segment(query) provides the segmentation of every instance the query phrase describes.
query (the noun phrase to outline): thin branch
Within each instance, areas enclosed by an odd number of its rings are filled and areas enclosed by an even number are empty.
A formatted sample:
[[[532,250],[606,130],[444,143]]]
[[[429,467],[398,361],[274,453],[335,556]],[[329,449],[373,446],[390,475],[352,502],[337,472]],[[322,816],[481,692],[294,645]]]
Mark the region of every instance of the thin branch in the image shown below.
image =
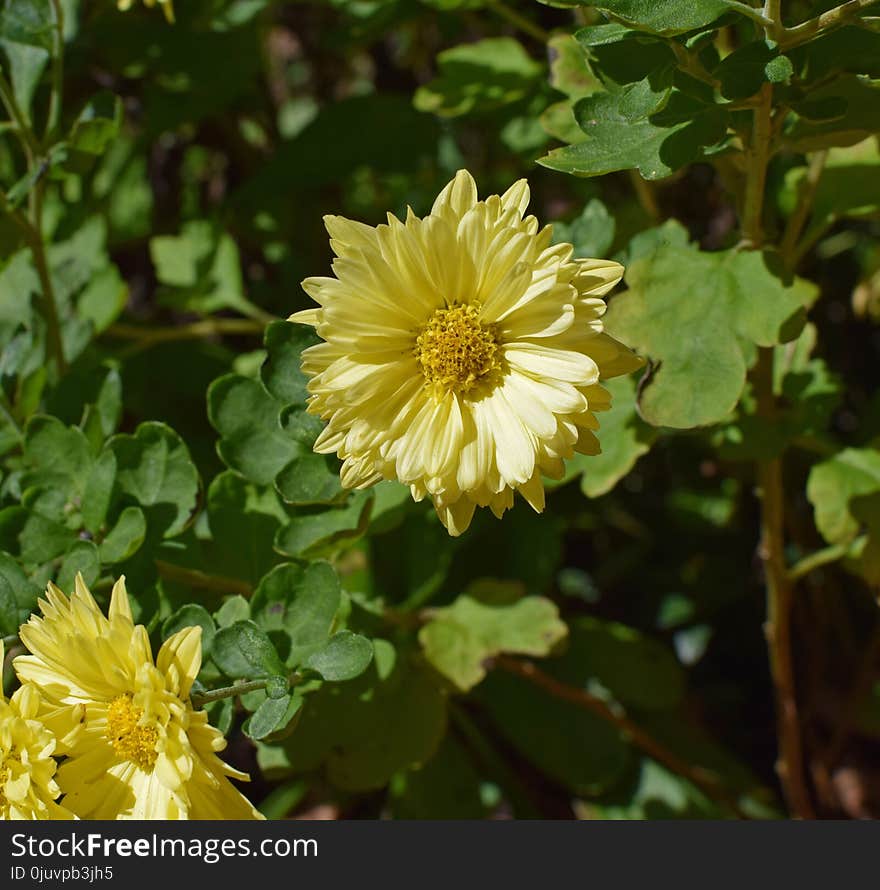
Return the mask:
[[[856,541],[846,544],[832,545],[817,551],[803,558],[793,565],[787,572],[788,580],[793,583],[815,570],[823,566],[840,560],[848,556],[852,551],[864,539],[856,539]]]
[[[0,70],[0,100],[15,127],[16,133],[20,139],[29,169],[33,164],[34,157],[39,154],[39,148],[26,116],[18,105],[13,89],[4,74]]]
[[[64,54],[64,12],[61,0],[52,0],[55,18],[55,50],[53,58],[51,84],[50,102],[44,138],[44,142],[48,147],[56,134],[60,120],[63,90]]]
[[[160,576],[168,580],[180,583],[195,589],[209,590],[221,593],[239,594],[247,598],[253,594],[253,587],[243,580],[220,576],[211,575],[197,570],[189,569],[156,559],[155,564]]]
[[[500,16],[525,33],[531,36],[540,42],[545,44],[552,38],[550,33],[523,15],[507,6],[502,0],[487,0],[486,6]]]
[[[812,209],[818,187],[828,156],[828,149],[823,149],[813,154],[810,158],[806,174],[800,184],[797,204],[787,223],[780,247],[780,252],[787,267],[793,269],[794,260],[798,253],[798,241]]]
[[[153,328],[121,323],[112,325],[104,332],[105,336],[121,339],[136,341],[136,351],[141,351],[161,343],[193,339],[198,339],[220,335],[261,335],[266,327],[263,322],[250,319],[211,318],[184,325]]]
[[[794,27],[782,29],[779,41],[780,48],[785,51],[808,41],[820,33],[845,24],[858,17],[862,10],[877,3],[879,0],[848,0],[838,6]]]
[[[569,702],[589,711],[615,727],[643,752],[673,772],[686,778],[713,800],[727,805],[741,818],[748,818],[733,795],[724,787],[714,773],[681,758],[649,735],[624,714],[616,712],[603,700],[581,689],[562,683],[539,669],[532,661],[522,661],[502,655],[494,658],[494,664],[508,672],[522,677],[555,697]]]
[[[267,684],[266,678],[252,681],[235,683],[231,686],[208,690],[202,693],[192,693],[191,702],[194,708],[198,709],[209,703],[220,700],[239,696],[254,691],[265,689]]]
[[[746,4],[735,0],[727,0],[725,6],[730,9],[734,10],[747,17],[750,18],[766,30],[770,30],[774,27],[774,23],[764,15],[762,11]]]
[[[68,367],[65,358],[56,298],[42,231],[42,207],[44,183],[37,183],[32,191],[32,216],[31,223],[33,231],[30,242],[31,251],[41,285],[43,310],[47,326],[49,350],[56,360],[59,376],[63,375]]]

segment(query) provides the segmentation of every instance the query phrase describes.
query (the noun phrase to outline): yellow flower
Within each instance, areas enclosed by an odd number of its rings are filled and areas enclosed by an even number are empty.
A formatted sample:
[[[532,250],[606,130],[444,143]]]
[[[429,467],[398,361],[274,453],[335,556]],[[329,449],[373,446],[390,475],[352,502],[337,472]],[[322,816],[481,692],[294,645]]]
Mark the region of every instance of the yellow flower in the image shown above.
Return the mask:
[[[24,684],[6,701],[0,687],[0,820],[34,820],[39,819],[58,820],[75,818],[68,810],[55,802],[61,791],[55,781],[56,763],[53,756],[56,745],[55,738],[38,717],[41,706],[39,693],[32,685]],[[4,659],[4,646],[0,640],[0,667]]]
[[[168,22],[173,24],[174,18],[173,0],[158,0],[158,2],[162,9]],[[117,0],[117,6],[120,11],[127,11],[133,6],[133,0]],[[147,7],[152,7],[156,4],[157,0],[143,0]]]
[[[68,755],[56,774],[67,807],[80,817],[94,819],[252,819],[263,818],[228,780],[228,776],[246,780],[248,776],[231,768],[216,755],[227,745],[221,733],[208,724],[206,712],[192,708],[189,692],[201,666],[201,627],[188,627],[174,634],[162,646],[154,663],[146,628],[134,624],[123,577],[113,587],[108,617],[104,617],[79,574],[70,599],[51,583],[40,605],[43,617],[33,615],[19,632],[31,655],[18,657],[13,664],[21,681],[35,683],[47,704],[46,722],[59,738],[59,753]]]
[[[321,307],[296,313],[289,320],[313,325],[324,341],[303,351],[302,369],[309,379],[309,411],[328,421],[314,448],[319,453],[336,452],[342,461],[341,482],[348,488],[364,488],[382,479],[396,479],[410,486],[415,501],[430,495],[440,518],[453,536],[469,526],[476,506],[489,506],[498,518],[513,504],[513,492],[518,490],[538,513],[544,509],[543,477],[560,478],[573,453],[598,454],[596,412],[610,408],[610,395],[597,381],[636,370],[643,361],[602,330],[603,296],[621,279],[623,267],[608,260],[573,259],[571,244],[551,245],[552,231],[524,213],[529,201],[528,184],[522,179],[501,195],[478,201],[475,181],[467,171],[459,171],[437,198],[429,215],[421,220],[410,210],[404,223],[389,213],[387,225],[372,227],[336,216],[324,217],[335,255],[332,277],[307,278],[302,287]]]

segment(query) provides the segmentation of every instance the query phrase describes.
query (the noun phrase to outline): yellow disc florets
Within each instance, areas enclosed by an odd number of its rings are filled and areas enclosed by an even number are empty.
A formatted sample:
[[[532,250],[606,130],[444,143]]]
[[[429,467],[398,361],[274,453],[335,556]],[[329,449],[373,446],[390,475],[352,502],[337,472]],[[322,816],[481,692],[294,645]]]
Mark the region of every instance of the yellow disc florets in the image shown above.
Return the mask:
[[[482,324],[480,317],[480,307],[476,304],[462,304],[436,310],[430,319],[417,335],[414,353],[420,364],[427,383],[439,393],[452,392],[467,393],[477,382],[491,371],[499,367],[498,346],[493,325]]]
[[[146,772],[152,770],[157,757],[156,747],[159,736],[157,728],[140,723],[143,715],[142,709],[132,704],[132,695],[125,694],[117,697],[109,704],[107,715],[107,737],[116,752],[120,757],[133,763]]]

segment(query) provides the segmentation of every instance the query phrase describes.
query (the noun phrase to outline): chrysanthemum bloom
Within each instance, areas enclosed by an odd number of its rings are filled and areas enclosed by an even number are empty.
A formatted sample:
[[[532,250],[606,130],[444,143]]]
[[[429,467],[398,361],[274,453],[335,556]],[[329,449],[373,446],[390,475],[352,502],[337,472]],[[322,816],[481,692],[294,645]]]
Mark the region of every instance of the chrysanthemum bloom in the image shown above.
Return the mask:
[[[461,170],[437,197],[430,214],[421,220],[410,211],[404,223],[389,213],[387,225],[372,227],[335,216],[324,218],[335,254],[334,277],[306,278],[302,287],[321,307],[292,314],[289,320],[314,325],[324,342],[303,351],[302,369],[310,378],[309,411],[328,421],[314,448],[321,453],[337,453],[342,460],[341,480],[344,487],[364,488],[382,479],[396,479],[410,486],[415,501],[430,495],[442,522],[454,536],[468,528],[476,506],[489,506],[498,518],[513,504],[513,492],[518,490],[538,513],[544,508],[543,476],[561,478],[565,460],[577,453],[598,454],[596,412],[610,408],[610,395],[597,381],[636,370],[643,361],[602,330],[603,296],[621,279],[623,267],[608,260],[572,259],[572,244],[551,245],[552,227],[540,228],[534,216],[523,216],[529,201],[528,184],[522,179],[501,195],[480,202],[471,174]]]
[[[231,768],[216,755],[227,745],[222,734],[208,723],[206,712],[192,708],[189,692],[201,666],[201,627],[186,627],[164,642],[154,663],[146,628],[134,625],[123,577],[113,587],[108,617],[104,617],[79,574],[70,599],[51,583],[40,605],[43,617],[33,615],[19,632],[31,655],[15,658],[14,666],[21,681],[35,683],[52,714],[45,719],[59,739],[59,752],[69,757],[58,769],[57,780],[65,795],[64,804],[78,816],[91,819],[253,819],[263,818],[228,780],[228,776],[246,780],[248,776]]]
[[[173,0],[158,0],[158,3],[162,9],[168,22],[173,23],[174,17]],[[133,0],[117,0],[117,6],[120,11],[127,11],[133,6]],[[148,7],[152,7],[156,4],[157,0],[144,0],[144,4]]]
[[[0,820],[58,820],[75,818],[68,810],[56,803],[61,791],[54,778],[57,764],[53,757],[56,745],[55,735],[38,719],[42,703],[38,692],[31,684],[24,684],[6,701],[0,687]],[[0,640],[0,667],[4,659],[4,646]]]

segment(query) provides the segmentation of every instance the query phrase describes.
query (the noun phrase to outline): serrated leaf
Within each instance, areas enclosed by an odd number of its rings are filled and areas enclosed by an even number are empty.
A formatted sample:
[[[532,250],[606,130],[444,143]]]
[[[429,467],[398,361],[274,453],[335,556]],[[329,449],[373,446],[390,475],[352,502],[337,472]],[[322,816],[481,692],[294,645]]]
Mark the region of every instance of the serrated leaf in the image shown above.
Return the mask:
[[[694,247],[661,247],[630,265],[626,278],[630,289],[612,300],[607,317],[608,330],[655,363],[640,387],[639,407],[642,417],[653,425],[687,429],[717,422],[732,412],[744,389],[747,369],[756,357],[755,346],[769,346],[796,338],[804,325],[806,308],[816,296],[815,286],[799,279],[784,284],[775,256],[752,251],[703,252]]]
[[[721,107],[702,103],[676,90],[666,102],[660,93],[649,100],[657,103],[653,110],[644,96],[651,96],[651,90],[645,88],[645,81],[614,93],[600,93],[581,100],[575,105],[575,117],[588,138],[579,144],[553,150],[538,162],[545,167],[579,176],[596,176],[624,169],[637,169],[643,178],[650,180],[663,178],[703,155],[705,148],[721,141],[726,133],[725,112]]]
[[[373,647],[369,639],[344,629],[333,635],[322,648],[312,653],[305,662],[303,666],[319,673],[325,680],[338,682],[350,680],[360,675],[369,665],[373,656]]]
[[[566,635],[567,629],[553,603],[543,597],[529,596],[512,600],[510,585],[485,586],[481,589],[459,596],[451,606],[435,610],[430,621],[420,629],[419,638],[427,660],[461,691],[466,692],[479,683],[486,675],[484,664],[492,656],[504,653],[544,656]]]
[[[724,0],[600,0],[595,7],[608,13],[629,25],[649,32],[668,36],[690,32],[712,24],[736,7]]]

